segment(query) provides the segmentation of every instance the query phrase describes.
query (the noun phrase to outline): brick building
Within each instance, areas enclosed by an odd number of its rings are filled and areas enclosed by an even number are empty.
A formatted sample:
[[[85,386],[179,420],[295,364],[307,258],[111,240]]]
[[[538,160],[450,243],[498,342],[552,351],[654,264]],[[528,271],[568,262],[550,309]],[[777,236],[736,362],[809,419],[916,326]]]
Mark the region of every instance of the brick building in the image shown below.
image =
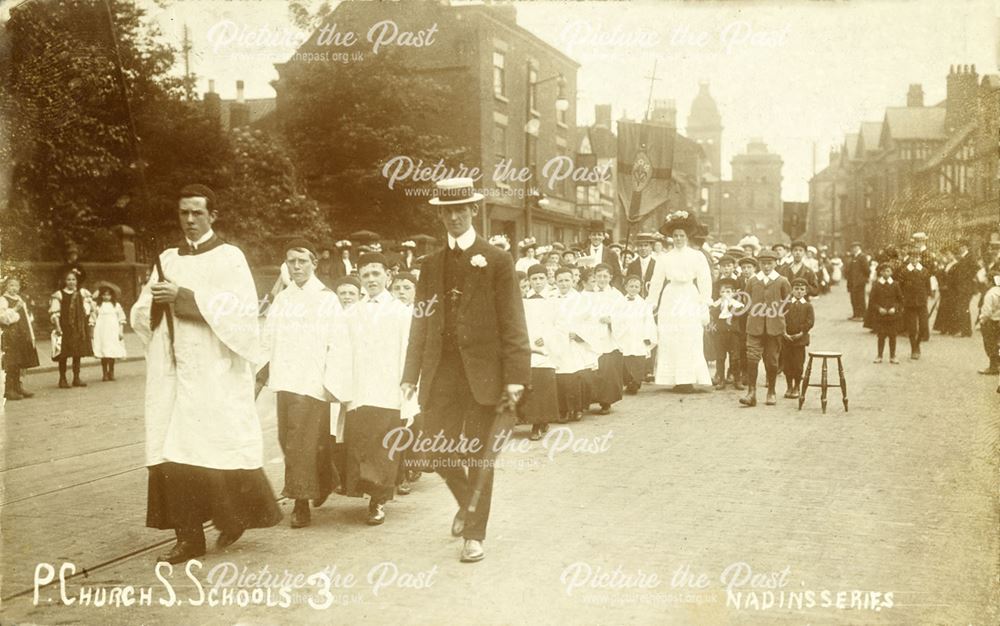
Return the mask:
[[[783,234],[783,207],[781,194],[783,161],[780,156],[769,151],[762,139],[754,138],[747,145],[745,153],[735,155],[731,161],[732,179],[715,182],[709,186],[709,214],[717,237],[725,242],[734,243],[745,234],[754,234],[763,242],[770,244],[789,239]]]
[[[881,122],[862,122],[858,133],[847,134],[837,159],[810,181],[810,237],[822,243],[861,241],[871,249],[904,239],[917,229],[939,237],[936,245],[959,234],[987,236],[990,229],[996,227],[1000,213],[997,143],[1000,108],[1000,75],[979,77],[974,66],[951,66],[946,79],[946,100],[926,107],[921,85],[909,85],[905,107],[888,107]],[[833,216],[825,193],[834,177],[846,190],[837,192],[838,202]],[[839,224],[839,232],[823,231],[824,224]]]
[[[462,165],[479,168],[484,177],[476,183],[488,195],[476,229],[485,236],[504,232],[513,242],[527,235],[530,214],[530,233],[541,242],[577,239],[586,227],[586,219],[577,213],[575,184],[567,180],[550,188],[541,176],[544,165],[557,156],[573,157],[577,146],[573,145],[576,114],[576,74],[579,64],[518,24],[514,5],[453,5],[437,2],[403,3],[342,2],[326,20],[342,33],[356,32],[362,40],[372,27],[383,20],[392,20],[401,32],[434,29],[432,44],[406,49],[396,62],[444,84],[451,93],[451,106],[441,111],[426,112],[427,131],[446,136],[454,146],[466,148],[472,157]],[[279,119],[283,106],[289,106],[284,88],[286,81],[311,54],[329,52],[330,46],[318,43],[319,30],[285,63],[275,65],[280,78],[275,83]],[[493,181],[493,172],[501,161],[516,169],[526,167],[535,173],[530,183]],[[365,43],[356,47],[367,55],[372,53]],[[562,110],[557,105],[557,100],[569,104]],[[538,189],[542,197],[524,192]]]

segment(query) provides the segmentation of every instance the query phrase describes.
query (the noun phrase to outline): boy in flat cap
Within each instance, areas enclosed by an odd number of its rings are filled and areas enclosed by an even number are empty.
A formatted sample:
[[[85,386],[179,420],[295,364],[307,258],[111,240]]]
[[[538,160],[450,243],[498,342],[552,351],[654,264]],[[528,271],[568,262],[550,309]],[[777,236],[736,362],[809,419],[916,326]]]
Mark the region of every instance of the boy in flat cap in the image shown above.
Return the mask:
[[[750,308],[747,314],[747,395],[739,400],[741,405],[749,407],[757,406],[756,385],[759,363],[763,359],[766,373],[767,393],[765,404],[776,405],[775,387],[779,366],[781,340],[786,330],[783,306],[792,291],[789,281],[775,271],[777,257],[771,250],[762,250],[758,256],[761,270],[748,279],[746,290],[750,297]]]

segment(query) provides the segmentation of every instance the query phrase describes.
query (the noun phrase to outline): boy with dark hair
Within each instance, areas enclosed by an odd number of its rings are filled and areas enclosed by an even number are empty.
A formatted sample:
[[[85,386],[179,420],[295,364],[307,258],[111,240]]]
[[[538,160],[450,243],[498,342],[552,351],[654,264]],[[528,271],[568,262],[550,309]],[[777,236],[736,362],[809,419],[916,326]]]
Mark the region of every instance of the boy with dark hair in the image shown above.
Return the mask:
[[[809,334],[815,323],[815,315],[812,305],[806,298],[811,286],[805,278],[799,277],[791,281],[791,299],[785,312],[785,321],[786,329],[782,338],[781,356],[782,370],[786,378],[787,387],[784,397],[790,399],[798,398],[803,371],[806,347],[809,343]]]

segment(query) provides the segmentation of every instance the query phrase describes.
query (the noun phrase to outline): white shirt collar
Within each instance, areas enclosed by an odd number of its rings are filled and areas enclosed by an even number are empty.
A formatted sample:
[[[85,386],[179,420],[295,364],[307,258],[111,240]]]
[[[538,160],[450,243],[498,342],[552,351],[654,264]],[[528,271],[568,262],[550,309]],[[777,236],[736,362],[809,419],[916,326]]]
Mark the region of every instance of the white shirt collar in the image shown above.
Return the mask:
[[[196,250],[201,245],[205,243],[209,240],[214,236],[214,232],[212,228],[208,228],[210,229],[201,237],[197,241],[193,242],[189,239],[185,238],[187,242],[190,247]]]
[[[308,292],[322,291],[327,287],[319,280],[314,273],[300,288],[294,280],[291,281],[287,288]]]
[[[378,295],[373,298],[369,297],[367,294],[362,298],[361,302],[370,303],[374,302],[375,303],[381,304],[385,303],[394,299],[392,295],[390,294],[388,289],[383,289]]]
[[[463,251],[464,251],[471,247],[475,241],[476,237],[476,232],[474,228],[470,226],[468,230],[457,238],[453,237],[449,232],[448,237],[448,243],[449,249],[454,249],[456,245]]]
[[[914,269],[921,270],[923,269],[922,265],[919,262],[915,264],[911,262],[907,266],[908,271],[913,271]]]
[[[601,252],[603,252],[603,244],[601,244],[597,246],[591,245],[590,247],[592,251]]]
[[[806,304],[807,302],[806,297],[801,297],[803,298],[792,298],[791,302],[795,303]]]
[[[889,278],[879,277],[878,282],[882,284],[893,284],[893,280],[890,276]]]
[[[756,273],[756,277],[760,280],[765,282],[769,282],[775,280],[780,277],[776,270],[772,270],[769,274],[765,275],[761,270]]]

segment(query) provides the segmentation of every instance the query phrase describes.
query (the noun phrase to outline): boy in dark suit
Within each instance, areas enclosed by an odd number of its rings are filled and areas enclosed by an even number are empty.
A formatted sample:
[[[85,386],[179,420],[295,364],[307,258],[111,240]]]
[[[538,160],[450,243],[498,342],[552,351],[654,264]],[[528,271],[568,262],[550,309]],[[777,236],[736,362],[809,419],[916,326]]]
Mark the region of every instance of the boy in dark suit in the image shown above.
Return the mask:
[[[862,248],[860,242],[854,242],[851,246],[851,251],[846,270],[846,285],[849,292],[852,306],[852,315],[849,319],[856,321],[864,319],[865,305],[865,289],[869,279],[870,267],[870,261],[868,256],[862,253]]]
[[[886,338],[888,338],[890,353],[890,363],[899,364],[896,355],[896,343],[899,332],[899,324],[904,307],[903,296],[899,283],[892,279],[893,269],[891,264],[884,262],[878,266],[879,277],[873,285],[869,297],[869,313],[866,317],[870,319],[873,330],[877,333],[877,357],[873,363],[882,363]]]
[[[789,281],[775,271],[777,259],[773,251],[763,250],[757,255],[761,270],[748,279],[746,290],[750,297],[750,308],[747,313],[746,329],[747,337],[747,395],[740,399],[740,404],[749,407],[756,406],[756,382],[760,360],[764,361],[767,385],[766,405],[776,405],[775,387],[779,366],[781,340],[786,330],[783,307],[791,292]]]
[[[733,385],[735,390],[743,391],[747,383],[746,378],[747,352],[746,329],[748,315],[745,309],[736,319],[736,329],[739,352],[738,365],[734,375]],[[739,272],[737,276],[737,292],[745,293],[748,280],[757,272],[758,264],[755,257],[745,256],[738,260]]]
[[[928,315],[927,302],[931,290],[929,269],[922,265],[917,255],[913,255],[910,262],[903,266],[900,272],[900,285],[904,304],[903,318],[906,331],[909,337],[911,350],[910,358],[917,361],[920,357],[920,342],[928,340],[927,319]]]
[[[734,298],[738,280],[731,276],[726,276],[719,279],[715,285],[719,292],[719,297],[710,308],[711,325],[712,331],[711,335],[715,345],[716,365],[715,389],[720,390],[725,389],[727,378],[726,364],[728,359],[731,378],[738,382],[739,378],[732,374],[740,370],[740,340],[744,335],[739,332],[739,322],[744,304]]]
[[[802,375],[806,348],[809,344],[811,330],[816,322],[812,304],[806,299],[810,285],[806,279],[799,277],[791,281],[791,299],[785,311],[786,330],[782,337],[781,359],[783,372],[786,378],[787,387],[784,397],[790,399],[798,398]]]
[[[807,244],[801,241],[796,241],[791,244],[792,261],[787,264],[778,267],[778,272],[794,284],[794,279],[801,278],[807,282],[807,296],[811,298],[816,296],[819,292],[819,283],[815,272],[803,263],[807,249]]]
[[[478,561],[484,557],[483,545],[491,503],[493,479],[493,453],[497,435],[514,427],[510,412],[495,410],[502,398],[517,402],[530,378],[530,347],[523,305],[511,256],[478,236],[472,224],[484,195],[474,192],[472,178],[456,178],[437,182],[437,195],[430,200],[448,233],[447,244],[424,260],[416,294],[416,303],[434,302],[433,311],[412,320],[401,387],[405,397],[412,397],[419,381],[419,403],[425,420],[426,436],[443,435],[449,449],[455,450],[461,436],[479,442],[478,451],[472,452],[468,469],[452,463],[458,459],[444,452],[432,458],[459,506],[451,527],[452,535],[465,538],[461,559],[464,563]]]

